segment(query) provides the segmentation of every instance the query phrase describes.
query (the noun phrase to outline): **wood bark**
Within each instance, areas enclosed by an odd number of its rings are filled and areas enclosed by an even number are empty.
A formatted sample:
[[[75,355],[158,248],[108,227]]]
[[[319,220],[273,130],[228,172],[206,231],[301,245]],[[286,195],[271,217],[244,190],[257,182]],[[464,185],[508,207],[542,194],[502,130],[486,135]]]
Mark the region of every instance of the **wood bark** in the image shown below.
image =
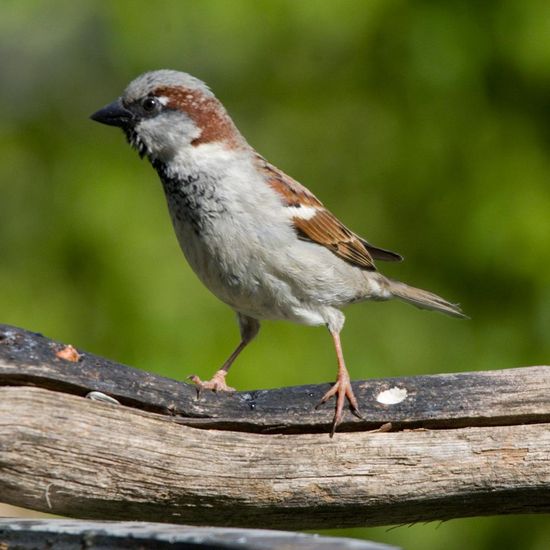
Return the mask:
[[[0,500],[15,505],[79,518],[159,521],[200,525],[300,529],[393,524],[491,514],[550,512],[550,367],[533,367],[500,371],[376,380],[354,384],[365,419],[356,419],[349,413],[344,427],[349,431],[331,438],[320,430],[328,430],[333,409],[312,409],[328,385],[215,395],[204,391],[198,399],[195,388],[84,354],[76,363],[57,356],[63,345],[12,327],[0,328]],[[120,399],[122,405],[98,402],[81,398],[93,389]],[[395,387],[399,403],[380,403],[381,393]],[[391,431],[368,431],[382,425]]]

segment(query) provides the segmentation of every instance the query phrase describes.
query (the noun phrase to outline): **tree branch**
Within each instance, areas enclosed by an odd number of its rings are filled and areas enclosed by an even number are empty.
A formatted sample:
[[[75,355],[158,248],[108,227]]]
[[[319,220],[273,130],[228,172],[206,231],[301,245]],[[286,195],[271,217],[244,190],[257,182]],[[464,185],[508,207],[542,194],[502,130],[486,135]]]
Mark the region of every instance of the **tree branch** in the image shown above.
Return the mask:
[[[327,433],[333,413],[330,407],[316,411],[313,407],[328,385],[228,394],[203,393],[197,399],[196,388],[85,354],[76,362],[58,357],[64,346],[14,327],[0,326],[0,494],[6,503],[79,518],[137,519],[202,525],[302,529],[387,524],[492,514],[550,512],[550,367],[535,367],[488,372],[372,380],[353,384],[366,421],[348,414],[343,428],[353,433],[339,433],[331,440]],[[82,399],[92,389],[117,398],[123,406]],[[391,431],[366,431],[391,423]],[[385,405],[389,397],[400,402]]]

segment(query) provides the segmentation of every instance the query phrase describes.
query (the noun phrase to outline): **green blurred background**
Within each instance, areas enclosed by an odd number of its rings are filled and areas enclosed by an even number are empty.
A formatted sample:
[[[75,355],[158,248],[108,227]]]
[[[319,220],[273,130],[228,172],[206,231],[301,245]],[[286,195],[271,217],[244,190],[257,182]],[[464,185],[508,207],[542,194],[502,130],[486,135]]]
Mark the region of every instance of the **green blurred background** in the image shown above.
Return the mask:
[[[311,188],[346,224],[375,244],[399,251],[407,260],[401,264],[378,264],[384,273],[461,302],[471,321],[460,321],[393,302],[350,306],[342,341],[353,379],[490,369],[547,363],[550,349],[550,188],[550,3],[546,0],[519,2],[360,0],[290,0],[116,1],[1,1],[0,6],[0,148],[0,254],[1,322],[22,326],[110,358],[182,380],[188,373],[209,377],[239,341],[232,312],[200,285],[178,249],[156,173],[125,144],[122,133],[91,122],[87,116],[120,94],[127,82],[145,70],[164,68],[183,69],[206,81],[224,103],[246,137],[268,159]],[[259,337],[235,364],[228,382],[242,390],[331,381],[335,375],[335,360],[327,331],[281,323],[265,323]],[[550,529],[545,516],[459,520],[391,529],[354,529],[337,533],[403,545],[407,549],[547,549]]]

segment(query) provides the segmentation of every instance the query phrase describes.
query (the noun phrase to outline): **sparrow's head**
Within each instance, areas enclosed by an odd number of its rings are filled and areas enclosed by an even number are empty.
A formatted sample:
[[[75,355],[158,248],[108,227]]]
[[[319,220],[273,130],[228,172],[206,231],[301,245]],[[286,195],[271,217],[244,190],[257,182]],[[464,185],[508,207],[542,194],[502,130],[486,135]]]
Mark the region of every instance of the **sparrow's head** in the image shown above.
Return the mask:
[[[186,73],[169,70],[160,70],[152,72],[144,73],[129,84],[121,97],[93,114],[91,118],[98,122],[122,128],[132,146],[136,148],[141,156],[147,155],[151,160],[170,161],[182,148],[199,146],[202,144],[215,142],[228,148],[236,148],[244,146],[245,142],[222,105],[202,81]]]

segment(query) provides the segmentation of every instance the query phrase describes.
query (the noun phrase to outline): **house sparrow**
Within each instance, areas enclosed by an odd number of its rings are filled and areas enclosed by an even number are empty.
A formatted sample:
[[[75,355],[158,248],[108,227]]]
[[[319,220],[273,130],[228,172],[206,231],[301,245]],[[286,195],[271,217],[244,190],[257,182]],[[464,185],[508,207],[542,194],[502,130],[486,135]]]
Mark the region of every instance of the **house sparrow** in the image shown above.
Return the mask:
[[[336,382],[321,400],[321,404],[336,395],[336,404],[331,437],[343,418],[346,398],[355,414],[360,415],[341,348],[340,333],[344,324],[343,306],[367,300],[386,300],[395,297],[421,308],[440,311],[456,317],[463,317],[460,308],[436,295],[387,278],[377,271],[373,260],[400,261],[400,254],[374,246],[347,228],[305,187],[265,160],[245,140],[220,102],[203,82],[186,73],[169,70],[159,70],[141,75],[129,84],[122,96],[90,116],[97,122],[121,128],[141,157],[147,157],[160,177],[179,244],[190,265],[207,288],[236,312],[241,334],[241,342],[210,381],[203,382],[196,376],[190,377],[199,387],[215,390],[232,391],[225,381],[228,370],[239,354],[258,333],[261,319],[286,320],[311,326],[326,325],[332,337],[338,365]]]

